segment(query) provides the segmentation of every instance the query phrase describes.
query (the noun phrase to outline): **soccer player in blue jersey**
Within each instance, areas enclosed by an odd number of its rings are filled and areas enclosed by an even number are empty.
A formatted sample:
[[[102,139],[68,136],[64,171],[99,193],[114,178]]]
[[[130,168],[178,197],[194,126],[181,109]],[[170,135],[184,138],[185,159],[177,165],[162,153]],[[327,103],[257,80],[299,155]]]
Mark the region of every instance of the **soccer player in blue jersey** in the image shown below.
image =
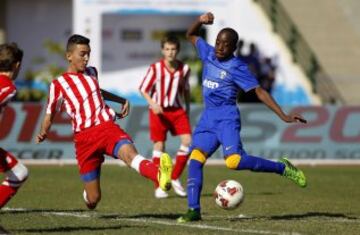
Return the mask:
[[[220,145],[222,145],[226,166],[230,169],[235,170],[249,170],[259,172],[273,172],[288,178],[293,181],[298,185],[302,187],[306,187],[306,179],[302,171],[293,166],[286,158],[282,158],[279,162],[272,161],[259,157],[249,155],[243,148],[240,136],[241,123],[240,120],[240,113],[236,104],[236,96],[239,89],[246,91],[254,90],[258,98],[264,103],[273,111],[285,122],[289,123],[296,122],[307,122],[304,118],[297,114],[286,115],[279,106],[265,90],[260,87],[255,77],[251,74],[246,65],[238,58],[233,55],[238,41],[238,35],[236,31],[231,28],[225,28],[220,31],[217,36],[215,47],[210,46],[205,40],[198,36],[199,30],[203,24],[213,24],[214,17],[212,13],[207,13],[200,16],[187,31],[187,38],[196,48],[203,65],[202,82],[205,107],[200,119],[193,134],[193,140],[188,171],[187,193],[189,211],[178,219],[180,223],[201,220],[200,205],[200,196],[202,188],[203,178],[203,166],[208,158],[213,154]]]

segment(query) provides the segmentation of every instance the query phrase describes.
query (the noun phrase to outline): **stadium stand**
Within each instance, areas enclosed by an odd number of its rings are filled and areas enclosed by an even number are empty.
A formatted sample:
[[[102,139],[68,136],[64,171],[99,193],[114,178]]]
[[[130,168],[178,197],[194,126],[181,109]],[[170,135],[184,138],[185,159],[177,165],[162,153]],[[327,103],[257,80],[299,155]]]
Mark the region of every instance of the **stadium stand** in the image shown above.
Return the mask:
[[[280,31],[279,27],[283,27],[284,22],[284,18],[280,19],[280,14],[287,15],[292,25],[288,26],[287,34],[288,38],[280,33],[292,50],[294,58],[304,69],[313,83],[314,88],[320,95],[324,103],[333,103],[356,104],[360,103],[360,95],[358,91],[360,86],[356,81],[360,73],[360,67],[357,62],[360,61],[360,28],[357,23],[359,18],[360,9],[360,5],[359,1],[353,0],[337,0],[333,1],[321,0],[316,1],[306,0],[301,1],[283,0],[272,0],[270,1],[258,0],[268,14],[274,25],[274,31]]]

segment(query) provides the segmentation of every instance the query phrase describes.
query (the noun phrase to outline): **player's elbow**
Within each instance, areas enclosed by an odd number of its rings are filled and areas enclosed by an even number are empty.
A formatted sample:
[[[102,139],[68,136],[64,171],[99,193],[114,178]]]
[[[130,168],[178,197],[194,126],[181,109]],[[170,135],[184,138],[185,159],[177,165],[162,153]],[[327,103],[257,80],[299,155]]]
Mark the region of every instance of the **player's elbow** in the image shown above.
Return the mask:
[[[198,36],[191,34],[189,31],[188,33],[187,31],[186,36],[187,41],[188,41],[194,45],[195,45],[195,44],[197,37]]]
[[[256,88],[255,89],[255,93],[258,99],[263,102],[267,98],[268,94],[263,88],[259,87],[258,87]]]

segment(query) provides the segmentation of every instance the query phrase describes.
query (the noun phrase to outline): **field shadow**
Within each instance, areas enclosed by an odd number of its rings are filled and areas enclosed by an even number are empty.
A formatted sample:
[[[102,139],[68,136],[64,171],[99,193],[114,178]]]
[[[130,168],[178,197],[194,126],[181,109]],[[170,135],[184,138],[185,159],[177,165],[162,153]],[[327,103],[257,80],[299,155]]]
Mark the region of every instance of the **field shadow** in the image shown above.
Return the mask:
[[[62,233],[81,232],[85,232],[85,233],[89,232],[100,231],[105,233],[110,230],[117,230],[127,228],[137,228],[141,229],[149,226],[143,225],[136,225],[132,226],[128,225],[117,225],[115,226],[61,226],[57,227],[39,228],[35,228],[13,229],[10,231],[5,230],[4,228],[0,226],[0,234],[24,233],[32,233],[36,234],[43,233]],[[54,213],[81,213],[85,212],[87,213],[91,213],[91,211],[84,209],[71,209],[67,210],[61,209],[28,209],[24,210],[4,210],[0,211],[0,215],[3,214],[8,214],[13,215],[20,214],[24,214],[28,216],[33,216],[30,214]]]
[[[3,227],[0,225],[0,234],[10,234],[9,231],[8,231]]]
[[[337,213],[319,212],[308,212],[304,214],[282,215],[280,216],[274,216],[268,217],[272,220],[288,220],[305,219],[313,217],[335,218],[342,219],[356,220],[358,219],[357,217],[349,216],[345,214],[341,213]]]
[[[319,217],[323,218],[334,219],[341,219],[354,220],[358,220],[359,218],[341,213],[318,212],[317,212],[306,212],[308,213],[300,214],[293,214],[283,215],[263,216],[244,218],[230,218],[227,220],[231,221],[235,221],[254,220],[297,220],[313,218]]]
[[[30,214],[35,213],[33,214],[40,213],[76,213],[89,212],[89,210],[85,209],[70,209],[66,210],[62,209],[29,209],[23,210],[19,209],[21,210],[0,210],[0,215],[3,214],[3,215],[8,214],[14,215],[19,214]]]
[[[83,232],[90,231],[88,232],[100,231],[105,234],[107,230],[117,230],[127,228],[140,228],[140,229],[148,227],[149,226],[142,226],[144,225],[138,226],[121,225],[117,225],[115,226],[98,227],[94,226],[77,226],[71,227],[73,226],[68,226],[49,228],[28,229],[21,229],[13,230],[10,232],[19,233],[23,232],[30,233],[36,233],[34,234],[43,233],[60,233],[79,232]]]

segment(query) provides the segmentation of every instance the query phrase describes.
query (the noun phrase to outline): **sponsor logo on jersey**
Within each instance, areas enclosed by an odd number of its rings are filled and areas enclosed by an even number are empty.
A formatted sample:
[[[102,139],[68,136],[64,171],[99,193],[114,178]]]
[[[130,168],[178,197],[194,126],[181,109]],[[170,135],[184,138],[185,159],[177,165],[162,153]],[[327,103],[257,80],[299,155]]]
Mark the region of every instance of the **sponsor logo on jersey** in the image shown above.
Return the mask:
[[[203,81],[203,86],[208,88],[211,89],[215,89],[219,87],[219,83],[206,79]]]

